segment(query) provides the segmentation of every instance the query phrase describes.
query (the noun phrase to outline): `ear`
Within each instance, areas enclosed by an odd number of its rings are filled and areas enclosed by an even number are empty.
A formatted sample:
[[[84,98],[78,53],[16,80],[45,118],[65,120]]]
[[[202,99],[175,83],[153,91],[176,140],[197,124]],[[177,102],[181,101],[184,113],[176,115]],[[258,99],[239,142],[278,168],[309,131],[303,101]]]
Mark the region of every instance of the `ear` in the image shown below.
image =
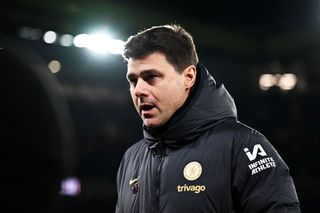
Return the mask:
[[[195,83],[196,77],[196,67],[193,65],[188,66],[183,72],[184,76],[184,82],[186,89],[188,89],[192,88]]]

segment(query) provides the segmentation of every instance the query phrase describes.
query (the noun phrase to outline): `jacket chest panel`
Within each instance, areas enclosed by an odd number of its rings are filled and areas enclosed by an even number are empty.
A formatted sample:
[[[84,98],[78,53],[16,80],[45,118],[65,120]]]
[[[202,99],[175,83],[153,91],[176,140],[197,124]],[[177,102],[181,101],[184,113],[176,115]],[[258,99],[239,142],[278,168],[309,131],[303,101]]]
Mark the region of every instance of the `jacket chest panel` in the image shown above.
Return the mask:
[[[189,145],[174,151],[168,151],[166,155],[155,157],[151,150],[145,149],[144,154],[138,154],[135,156],[144,156],[130,162],[128,168],[133,171],[128,182],[138,177],[137,189],[129,185],[127,190],[130,195],[129,199],[133,201],[132,206],[136,206],[138,210],[141,208],[154,209],[158,209],[162,212],[167,212],[168,208],[172,212],[209,212],[217,212],[223,206],[227,206],[222,199],[230,196],[226,189],[231,188],[230,172],[230,167],[231,163],[229,157],[224,155],[221,148],[211,145],[209,149],[206,143],[201,143],[197,146]],[[187,203],[191,205],[181,205],[181,203]],[[148,208],[148,204],[151,204]]]
[[[181,150],[166,157],[162,167],[161,174],[161,187],[166,189],[164,191],[165,193],[168,189],[172,193],[179,195],[184,194],[192,194],[199,197],[207,192],[211,190],[218,192],[223,185],[227,184],[227,180],[223,178],[226,174],[227,171],[223,171],[223,160],[219,158],[219,156],[208,153],[204,151],[194,151],[190,152],[183,150]]]
[[[222,161],[219,155],[215,155],[211,150],[203,150],[191,149],[191,151],[187,148],[176,151],[170,154],[166,157],[161,171],[160,190],[160,200],[165,209],[169,209],[178,212],[217,212],[223,201],[221,198],[225,198],[230,195],[226,195],[226,189],[230,187],[230,183],[227,177],[226,171],[223,171],[223,166]],[[181,205],[181,203],[185,203],[187,205]]]

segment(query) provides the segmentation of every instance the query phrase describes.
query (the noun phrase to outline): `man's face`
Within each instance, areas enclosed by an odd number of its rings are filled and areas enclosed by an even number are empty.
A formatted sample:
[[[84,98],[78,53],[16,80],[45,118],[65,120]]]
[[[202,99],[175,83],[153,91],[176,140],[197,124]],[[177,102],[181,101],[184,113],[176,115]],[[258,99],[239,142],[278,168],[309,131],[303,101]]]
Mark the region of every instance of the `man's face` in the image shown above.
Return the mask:
[[[189,90],[186,84],[186,75],[183,73],[178,73],[172,65],[168,62],[166,58],[162,53],[157,52],[140,59],[129,59],[127,67],[127,78],[130,84],[130,91],[132,99],[136,109],[143,121],[145,125],[152,128],[161,126],[165,124],[176,111],[176,110],[182,106],[188,96]]]

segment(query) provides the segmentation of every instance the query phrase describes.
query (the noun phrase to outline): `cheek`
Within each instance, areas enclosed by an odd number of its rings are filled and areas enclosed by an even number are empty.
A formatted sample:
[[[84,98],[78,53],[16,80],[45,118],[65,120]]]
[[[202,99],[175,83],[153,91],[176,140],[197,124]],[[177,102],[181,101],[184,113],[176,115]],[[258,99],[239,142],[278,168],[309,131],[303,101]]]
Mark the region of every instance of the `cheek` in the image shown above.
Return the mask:
[[[182,78],[178,78],[176,82],[176,84],[178,88],[182,88],[184,84],[184,80]]]
[[[166,106],[166,107],[170,108],[167,110],[175,110],[176,106],[179,105],[180,99],[180,91],[179,91],[175,89],[170,89],[172,90],[168,90],[165,94],[164,92],[163,101],[165,102]]]
[[[130,95],[133,103],[136,108],[137,108],[137,97],[134,95],[132,90],[130,88]]]
[[[168,96],[168,101],[172,107],[176,109],[176,108],[180,107],[183,103],[185,99],[186,94],[185,90],[183,86],[183,82],[179,81],[177,81],[176,84],[176,86],[170,88],[172,89],[167,93],[169,97]]]

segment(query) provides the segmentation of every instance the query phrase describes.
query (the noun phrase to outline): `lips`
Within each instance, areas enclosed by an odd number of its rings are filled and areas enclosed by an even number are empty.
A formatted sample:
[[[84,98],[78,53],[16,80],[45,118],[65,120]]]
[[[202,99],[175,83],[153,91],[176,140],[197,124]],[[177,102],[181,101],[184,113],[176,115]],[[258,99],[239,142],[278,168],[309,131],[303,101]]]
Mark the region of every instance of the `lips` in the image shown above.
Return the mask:
[[[146,103],[142,103],[144,104],[140,104],[139,107],[140,112],[144,111],[145,112],[146,112],[154,108],[155,106],[152,104]]]

